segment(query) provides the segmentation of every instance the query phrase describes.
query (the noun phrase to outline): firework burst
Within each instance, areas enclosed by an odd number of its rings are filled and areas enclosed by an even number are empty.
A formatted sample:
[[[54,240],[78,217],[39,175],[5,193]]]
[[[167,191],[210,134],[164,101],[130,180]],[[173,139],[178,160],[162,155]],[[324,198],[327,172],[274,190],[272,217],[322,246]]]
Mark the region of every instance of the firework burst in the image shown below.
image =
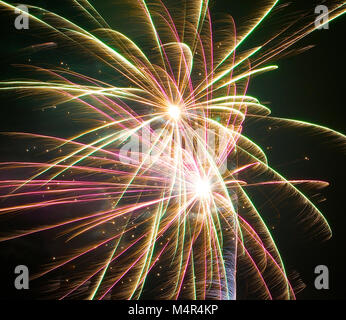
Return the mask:
[[[310,16],[302,15],[285,23],[271,36],[254,48],[244,49],[245,40],[252,36],[269,14],[279,14],[286,6],[270,0],[238,35],[232,17],[222,19],[222,29],[212,22],[208,1],[122,1],[113,8],[123,9],[136,20],[124,33],[111,27],[87,0],[70,1],[79,18],[71,19],[44,8],[29,6],[30,31],[50,39],[29,48],[36,51],[61,48],[87,65],[92,58],[101,66],[98,77],[75,71],[64,61],[57,67],[30,64],[17,66],[30,73],[30,79],[0,82],[0,91],[13,92],[18,96],[61,111],[64,115],[75,118],[75,132],[72,137],[17,132],[5,133],[10,137],[31,141],[45,149],[44,154],[36,153],[35,160],[1,163],[1,217],[9,220],[14,227],[1,233],[1,241],[37,236],[50,242],[50,255],[33,279],[45,279],[48,289],[42,287],[42,292],[49,292],[52,298],[121,299],[157,298],[162,299],[236,299],[237,283],[245,273],[251,291],[260,298],[293,299],[295,295],[278,250],[267,226],[252,201],[249,192],[249,188],[271,188],[295,201],[303,210],[303,221],[313,223],[315,233],[328,238],[332,232],[325,218],[298,186],[325,186],[326,182],[307,180],[287,180],[269,165],[264,150],[242,133],[247,120],[299,126],[332,136],[341,141],[345,136],[327,128],[298,121],[270,117],[270,110],[257,99],[246,94],[251,76],[276,69],[273,59],[291,52],[287,49],[316,28]],[[345,12],[344,4],[336,3],[330,9],[328,22]],[[3,12],[14,12],[14,5],[0,1]],[[76,23],[81,18],[85,23]]]

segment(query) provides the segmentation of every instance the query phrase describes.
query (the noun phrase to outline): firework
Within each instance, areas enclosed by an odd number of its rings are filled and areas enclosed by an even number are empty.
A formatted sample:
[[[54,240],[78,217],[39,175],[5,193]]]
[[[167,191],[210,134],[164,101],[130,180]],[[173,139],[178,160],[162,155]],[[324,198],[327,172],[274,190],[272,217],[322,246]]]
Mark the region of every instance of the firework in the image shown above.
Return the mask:
[[[329,238],[331,231],[325,217],[296,185],[325,186],[324,181],[301,180],[290,181],[269,166],[265,152],[253,141],[242,134],[247,119],[305,127],[343,140],[345,136],[327,128],[293,120],[270,118],[270,110],[257,99],[246,94],[250,77],[276,69],[273,59],[288,53],[288,48],[315,29],[314,22],[307,16],[286,23],[270,37],[254,48],[244,49],[245,40],[254,34],[266,17],[286,8],[274,0],[266,4],[242,33],[238,34],[231,16],[223,21],[223,28],[218,29],[211,18],[208,1],[134,1],[118,3],[136,20],[125,33],[112,29],[88,1],[71,1],[84,23],[42,8],[28,5],[31,31],[50,39],[35,45],[29,50],[62,49],[87,65],[90,59],[97,60],[101,67],[97,75],[76,71],[64,61],[57,67],[30,64],[18,66],[30,72],[30,79],[0,82],[0,91],[13,92],[19,97],[33,100],[74,119],[76,124],[72,136],[52,136],[36,133],[5,133],[16,139],[28,140],[46,151],[35,155],[35,160],[2,163],[0,184],[2,203],[0,212],[15,228],[2,232],[1,241],[37,236],[48,243],[50,255],[33,278],[49,284],[41,291],[59,299],[79,298],[88,299],[135,299],[146,298],[171,299],[236,299],[238,281],[244,273],[248,279],[249,289],[260,298],[291,299],[295,297],[282,260],[269,230],[250,197],[249,188],[271,188],[292,199],[304,209],[304,221],[311,221],[317,234]],[[343,4],[334,4],[329,13],[328,23],[345,12]],[[3,10],[14,13],[14,5],[0,1]]]

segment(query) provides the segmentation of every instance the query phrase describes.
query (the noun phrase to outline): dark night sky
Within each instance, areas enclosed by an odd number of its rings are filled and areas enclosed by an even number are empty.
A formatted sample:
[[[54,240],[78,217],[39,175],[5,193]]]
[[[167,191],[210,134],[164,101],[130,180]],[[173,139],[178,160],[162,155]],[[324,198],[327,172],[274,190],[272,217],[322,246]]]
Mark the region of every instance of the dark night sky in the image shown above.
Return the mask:
[[[321,192],[328,199],[318,205],[328,220],[334,233],[333,238],[326,242],[311,241],[291,234],[294,229],[279,224],[273,233],[288,269],[297,271],[308,287],[297,295],[298,299],[338,299],[345,298],[346,237],[346,223],[344,195],[345,166],[345,155],[342,150],[324,143],[319,143],[319,137],[304,136],[300,130],[300,134],[280,138],[264,135],[257,140],[262,147],[273,146],[268,155],[270,163],[288,178],[313,178],[330,182],[330,186]],[[345,57],[344,44],[346,25],[346,19],[342,18],[330,24],[330,29],[318,31],[303,40],[299,46],[312,44],[317,46],[307,52],[277,61],[280,69],[257,77],[252,80],[248,93],[264,102],[268,102],[274,116],[303,120],[326,126],[345,133],[345,119],[344,104],[345,83],[343,75],[345,74]],[[15,104],[8,96],[1,99],[2,116],[0,122],[0,131],[13,130],[26,130],[29,121],[32,129],[39,125],[42,131],[52,129],[41,125],[30,109],[22,110],[23,106]],[[15,61],[11,56],[18,46],[16,33],[2,20],[0,29],[5,33],[1,36],[2,46],[0,56],[2,75],[1,79],[8,78],[11,71],[9,65]],[[212,0],[212,10],[230,13],[241,23],[244,16],[261,1],[243,0],[239,1],[221,0]],[[327,265],[330,270],[330,291],[317,291],[313,285],[315,265]],[[13,280],[6,275],[7,270],[12,270],[12,266],[5,266],[2,260],[0,278],[1,288],[8,287]],[[303,1],[292,1],[294,7],[313,10],[318,1],[304,1],[304,5],[298,3]],[[6,140],[1,138],[1,160],[8,159]],[[90,1],[98,7],[98,3],[105,3],[101,1]],[[21,41],[30,43],[30,39],[21,39]],[[308,155],[310,161],[301,160]],[[18,120],[18,112],[22,113]],[[54,58],[54,53],[50,53]]]

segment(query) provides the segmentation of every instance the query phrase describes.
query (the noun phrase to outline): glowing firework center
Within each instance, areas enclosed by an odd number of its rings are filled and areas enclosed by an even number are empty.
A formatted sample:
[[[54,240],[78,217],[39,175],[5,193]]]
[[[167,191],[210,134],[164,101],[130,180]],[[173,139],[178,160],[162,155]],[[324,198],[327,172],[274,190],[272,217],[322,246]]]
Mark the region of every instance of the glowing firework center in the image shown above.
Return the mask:
[[[181,115],[181,108],[178,106],[174,104],[170,104],[168,107],[168,115],[169,115],[171,119],[175,120],[175,121],[179,119]]]
[[[201,178],[197,179],[195,184],[194,187],[195,197],[201,200],[206,200],[210,198],[212,190],[211,187],[210,181],[208,179],[204,179]]]

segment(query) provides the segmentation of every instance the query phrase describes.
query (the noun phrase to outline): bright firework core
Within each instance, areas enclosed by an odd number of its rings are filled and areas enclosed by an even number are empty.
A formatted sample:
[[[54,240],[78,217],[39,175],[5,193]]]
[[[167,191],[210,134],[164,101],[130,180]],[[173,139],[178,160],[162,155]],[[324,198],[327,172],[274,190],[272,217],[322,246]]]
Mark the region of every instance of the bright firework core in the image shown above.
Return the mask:
[[[194,190],[197,198],[204,200],[209,199],[211,194],[211,185],[209,180],[207,179],[198,178],[196,182],[194,188],[195,188]]]
[[[178,120],[181,114],[181,109],[176,105],[173,104],[169,105],[168,109],[168,113],[171,118],[175,120]]]

